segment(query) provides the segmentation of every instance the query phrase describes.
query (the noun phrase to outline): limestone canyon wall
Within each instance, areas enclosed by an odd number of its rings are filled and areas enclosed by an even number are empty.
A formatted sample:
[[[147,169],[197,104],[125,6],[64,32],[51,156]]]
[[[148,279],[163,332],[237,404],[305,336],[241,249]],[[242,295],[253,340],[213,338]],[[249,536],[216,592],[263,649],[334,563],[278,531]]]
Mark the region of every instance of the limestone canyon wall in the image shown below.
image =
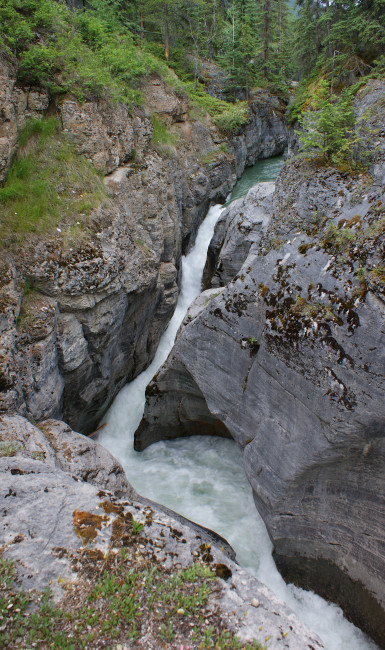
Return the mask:
[[[116,560],[123,553],[124,568],[144,576],[149,569],[161,572],[164,581],[179,568],[190,566],[196,561],[204,562],[219,579],[209,581],[213,588],[206,605],[196,606],[203,617],[236,633],[244,643],[268,638],[270,650],[323,650],[323,643],[270,590],[234,562],[234,552],[225,540],[212,531],[197,525],[167,509],[139,496],[128,482],[120,465],[104,448],[88,438],[74,432],[62,422],[48,420],[36,427],[22,417],[3,415],[0,419],[0,443],[14,450],[0,456],[0,490],[1,500],[0,541],[3,557],[14,562],[17,569],[18,584],[38,606],[38,594],[49,588],[64,611],[69,597],[79,608],[79,599],[91,586],[97,589],[104,575],[117,576]],[[156,615],[156,626],[149,625],[143,614],[144,598],[136,622],[139,640],[133,641],[125,614],[115,625],[124,629],[123,646],[163,647],[165,643],[159,634],[159,609]],[[140,523],[141,530],[133,530],[133,522]],[[87,647],[95,647],[96,639],[87,642]],[[190,630],[187,624],[186,640],[191,639]],[[140,590],[136,584],[132,601]],[[169,615],[174,616],[174,600]],[[118,592],[123,602],[126,594]],[[98,629],[94,621],[91,629]]]
[[[69,96],[53,104],[41,90],[16,87],[14,70],[2,64],[0,107],[0,174],[4,178],[17,148],[17,137],[27,118],[56,113],[64,131],[80,153],[86,156],[104,176],[109,198],[91,214],[90,221],[94,235],[73,247],[66,245],[59,232],[42,237],[33,236],[18,250],[2,254],[0,273],[0,412],[18,412],[37,421],[51,416],[63,419],[76,429],[85,433],[92,432],[121,386],[141,372],[151,361],[160,338],[173,312],[177,297],[181,252],[187,248],[211,202],[223,201],[245,167],[258,159],[283,152],[286,142],[282,105],[275,97],[265,95],[251,104],[249,125],[231,139],[225,138],[204,116],[200,121],[191,117],[187,98],[173,91],[157,76],[148,77],[143,87],[145,106],[130,112],[125,105],[112,105],[105,100],[80,104]],[[149,115],[154,113],[160,115],[175,135],[176,145],[165,149],[152,144],[153,125]],[[19,318],[26,278],[34,290],[27,320]]]

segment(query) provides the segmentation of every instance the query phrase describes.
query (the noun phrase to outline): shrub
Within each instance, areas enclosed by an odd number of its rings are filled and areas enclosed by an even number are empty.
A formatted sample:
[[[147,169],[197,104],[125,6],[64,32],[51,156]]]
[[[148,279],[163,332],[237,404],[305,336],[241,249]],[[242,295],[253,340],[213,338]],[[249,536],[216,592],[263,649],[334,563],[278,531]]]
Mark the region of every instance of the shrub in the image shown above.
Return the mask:
[[[245,102],[238,102],[235,104],[231,104],[221,113],[214,118],[214,122],[219,129],[226,132],[237,132],[239,128],[247,124],[248,120],[248,110]]]

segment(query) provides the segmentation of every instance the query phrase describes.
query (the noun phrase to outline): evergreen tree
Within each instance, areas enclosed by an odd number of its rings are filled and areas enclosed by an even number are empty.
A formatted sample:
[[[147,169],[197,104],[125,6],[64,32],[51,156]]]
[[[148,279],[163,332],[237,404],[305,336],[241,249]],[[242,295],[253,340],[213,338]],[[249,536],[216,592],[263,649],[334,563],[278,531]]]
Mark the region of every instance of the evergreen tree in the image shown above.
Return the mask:
[[[259,65],[260,73],[265,82],[280,86],[286,82],[291,76],[293,69],[293,60],[292,37],[291,33],[292,23],[289,17],[289,8],[284,0],[264,0],[260,12],[260,23],[262,46]]]
[[[256,60],[259,49],[259,26],[257,10],[255,0],[241,0],[237,2],[234,0],[229,8],[226,16],[227,20],[227,24],[223,32],[223,49],[220,61],[225,68],[229,71],[229,79],[228,88],[229,92],[233,94],[241,87],[245,88],[247,97],[257,77]]]
[[[297,132],[299,136],[300,151],[306,154],[323,160],[326,164],[345,165],[353,166],[356,161],[358,150],[358,145],[363,136],[356,133],[356,123],[352,98],[348,90],[344,90],[339,97],[335,95],[330,96],[330,89],[327,81],[323,80],[319,85],[318,89],[313,98],[311,109],[307,109],[298,120],[303,130]]]

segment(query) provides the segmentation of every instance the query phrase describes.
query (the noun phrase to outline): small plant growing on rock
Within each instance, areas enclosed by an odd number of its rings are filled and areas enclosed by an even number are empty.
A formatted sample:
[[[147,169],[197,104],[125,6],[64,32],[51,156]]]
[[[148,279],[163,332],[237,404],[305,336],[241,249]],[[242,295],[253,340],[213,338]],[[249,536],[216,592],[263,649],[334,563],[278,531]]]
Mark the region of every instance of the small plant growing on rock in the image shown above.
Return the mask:
[[[356,236],[353,231],[349,228],[338,228],[332,223],[331,223],[326,233],[323,241],[325,249],[329,250],[331,249],[335,252],[342,253],[348,250],[348,249],[354,240],[355,242]]]
[[[161,117],[155,114],[151,118],[153,126],[152,144],[160,155],[170,156],[175,153],[175,145],[178,139],[176,135],[170,131],[168,127]]]
[[[60,580],[64,594],[59,607],[53,602],[51,591],[25,593],[17,584],[17,573],[13,560],[0,558],[0,644],[1,648],[34,647],[74,650],[78,648],[92,648],[96,650],[131,641],[135,645],[146,634],[146,647],[163,647],[164,643],[207,649],[214,648],[225,650],[263,650],[258,641],[244,643],[227,630],[215,609],[207,610],[210,594],[220,589],[217,578],[209,566],[197,562],[184,568],[171,570],[138,552],[138,539],[132,539],[129,543],[122,538],[124,546],[111,552],[103,553],[87,545],[80,551],[75,553],[65,549],[57,549],[59,558],[61,553],[67,554],[78,577],[76,583]],[[93,515],[77,512],[84,517]],[[210,617],[210,626],[205,622]]]
[[[17,445],[10,443],[0,442],[0,457],[11,457],[16,455],[18,451],[22,449],[21,445]]]
[[[144,526],[141,522],[137,521],[134,519],[132,519],[132,522],[133,532],[136,534],[140,533],[143,530]]]

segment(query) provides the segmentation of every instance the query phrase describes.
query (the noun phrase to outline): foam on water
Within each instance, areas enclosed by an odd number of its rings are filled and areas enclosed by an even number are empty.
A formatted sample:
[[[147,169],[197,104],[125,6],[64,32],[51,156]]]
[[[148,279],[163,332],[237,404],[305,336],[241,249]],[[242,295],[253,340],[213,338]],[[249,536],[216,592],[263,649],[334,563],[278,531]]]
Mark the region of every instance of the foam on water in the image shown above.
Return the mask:
[[[179,326],[191,302],[199,295],[207,248],[222,207],[214,206],[210,210],[198,232],[194,248],[182,262],[182,287],[174,315],[160,342],[155,358],[148,369],[121,390],[105,418],[106,425],[98,439],[123,465],[129,480],[140,494],[166,505],[193,520],[216,531],[227,539],[236,551],[239,563],[248,569],[267,585],[283,600],[320,636],[328,650],[373,650],[377,646],[345,619],[340,608],[327,602],[315,594],[285,584],[276,568],[271,555],[272,546],[264,524],[255,507],[250,487],[244,473],[241,451],[232,440],[199,436],[158,443],[140,453],[133,451],[133,435],[142,417],[145,401],[145,388],[167,357],[171,349]],[[250,174],[250,184],[257,182],[255,174]],[[274,163],[278,171],[279,166],[275,158]],[[266,180],[266,174],[258,180]]]

